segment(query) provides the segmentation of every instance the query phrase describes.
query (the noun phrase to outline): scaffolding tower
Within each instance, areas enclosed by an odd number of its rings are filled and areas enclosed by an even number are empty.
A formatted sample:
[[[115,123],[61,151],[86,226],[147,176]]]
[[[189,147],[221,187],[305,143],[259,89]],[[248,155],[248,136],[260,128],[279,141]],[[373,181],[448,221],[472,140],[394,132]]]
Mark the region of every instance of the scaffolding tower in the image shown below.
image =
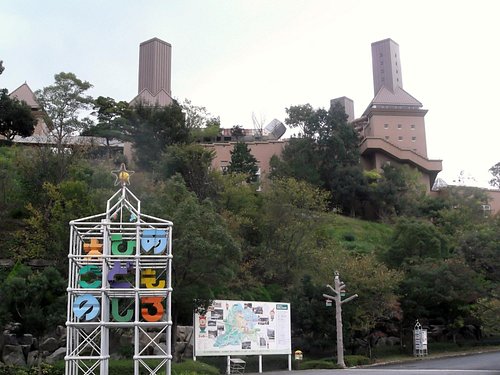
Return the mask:
[[[108,201],[105,213],[70,221],[70,227],[67,323],[66,375],[85,375],[96,374],[107,375],[110,355],[110,329],[118,328],[133,331],[133,346],[134,374],[171,374],[171,337],[172,319],[171,315],[172,231],[172,222],[141,213],[141,202],[126,186],[132,173],[122,165],[120,170],[114,172],[121,187]]]

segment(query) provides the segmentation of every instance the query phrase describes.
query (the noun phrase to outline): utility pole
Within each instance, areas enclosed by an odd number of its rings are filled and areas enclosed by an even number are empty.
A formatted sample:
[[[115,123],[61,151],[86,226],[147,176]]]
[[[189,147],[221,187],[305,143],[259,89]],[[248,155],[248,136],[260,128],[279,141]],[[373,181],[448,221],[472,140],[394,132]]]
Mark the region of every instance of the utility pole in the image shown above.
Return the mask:
[[[346,366],[344,360],[343,332],[342,329],[342,314],[341,305],[354,299],[359,295],[355,294],[343,300],[342,301],[342,296],[345,295],[345,284],[341,282],[339,276],[339,274],[336,270],[334,281],[334,287],[328,284],[326,285],[336,296],[332,296],[327,294],[322,295],[328,300],[335,301],[336,315],[336,322],[337,344],[337,364],[343,368],[347,367]]]

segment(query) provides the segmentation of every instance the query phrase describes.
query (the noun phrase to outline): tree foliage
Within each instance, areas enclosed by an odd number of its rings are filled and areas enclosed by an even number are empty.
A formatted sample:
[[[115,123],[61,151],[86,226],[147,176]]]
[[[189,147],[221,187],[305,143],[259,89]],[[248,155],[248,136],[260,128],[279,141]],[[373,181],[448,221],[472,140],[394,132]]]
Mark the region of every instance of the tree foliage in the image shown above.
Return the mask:
[[[0,92],[0,135],[2,135],[8,140],[13,140],[15,136],[19,136],[26,137],[32,135],[37,121],[33,115],[29,106],[25,102],[21,102],[14,98],[10,98],[6,89],[2,89]]]
[[[250,150],[247,144],[243,142],[237,142],[234,146],[230,153],[231,155],[231,159],[229,165],[227,169],[227,173],[241,173],[247,175],[247,182],[255,182],[257,179],[257,174],[258,170],[257,159],[252,155]]]
[[[50,267],[46,268],[41,271],[33,271],[28,267],[18,264],[11,271],[4,282],[1,284],[0,293],[2,303],[0,307],[0,324],[10,321],[21,323],[21,329],[25,332],[31,333],[38,338],[56,326],[64,323],[66,314],[66,303],[65,294],[66,282],[56,269]]]
[[[498,189],[500,189],[500,162],[498,163],[497,163],[489,169],[490,174],[494,177],[489,181],[489,183],[490,185]]]
[[[139,167],[149,170],[153,169],[162,152],[166,151],[168,146],[187,143],[189,139],[190,131],[186,125],[185,118],[182,108],[175,100],[168,106],[163,107],[157,106],[146,106],[142,104],[133,107],[133,110],[128,113],[125,119],[127,120],[126,133],[132,141],[135,153],[135,157]]]
[[[187,145],[172,145],[162,156],[160,164],[160,169],[163,176],[167,179],[173,176],[177,173],[181,175],[185,182],[188,189],[196,194],[200,201],[214,196],[216,192],[215,186],[215,178],[214,173],[211,169],[211,164],[215,155],[213,150],[209,150],[197,144],[189,144]]]
[[[171,220],[176,224],[173,233],[173,247],[175,251],[175,262],[173,262],[173,283],[176,287],[176,291],[173,295],[174,320],[180,319],[180,323],[189,323],[192,315],[193,300],[199,298],[214,298],[219,290],[224,289],[235,275],[236,267],[240,259],[240,249],[238,244],[231,235],[224,220],[215,210],[214,206],[207,200],[200,202],[194,194],[188,191],[182,179],[174,177],[164,185],[160,185],[151,199],[145,203],[146,209],[153,214]]]
[[[285,121],[290,127],[299,129],[299,140],[292,139],[283,152],[281,161],[274,159],[272,165],[272,176],[279,176],[300,178],[323,188],[331,193],[331,205],[340,208],[347,214],[353,214],[361,207],[366,183],[364,179],[359,162],[358,137],[353,127],[347,124],[347,116],[343,108],[339,105],[334,106],[328,111],[321,108],[314,110],[310,104],[294,106],[286,109],[288,117]]]
[[[445,238],[437,229],[433,224],[423,220],[408,218],[403,218],[396,224],[390,247],[384,256],[385,263],[394,268],[406,267],[423,262],[428,259],[445,259],[448,255],[448,245]]]
[[[55,138],[58,154],[63,152],[65,140],[70,136],[83,130],[88,123],[88,119],[82,119],[81,116],[82,111],[89,109],[93,99],[85,93],[93,86],[89,82],[78,79],[74,73],[68,73],[62,72],[55,75],[53,84],[35,92],[37,100],[50,120],[50,125],[51,135]]]
[[[127,137],[125,127],[126,123],[124,119],[131,111],[127,102],[123,101],[116,102],[113,98],[100,96],[93,101],[93,110],[92,114],[97,117],[97,124],[92,124],[82,131],[82,136],[93,136],[105,138],[107,147],[108,159],[111,155],[111,139],[124,140],[131,140]]]

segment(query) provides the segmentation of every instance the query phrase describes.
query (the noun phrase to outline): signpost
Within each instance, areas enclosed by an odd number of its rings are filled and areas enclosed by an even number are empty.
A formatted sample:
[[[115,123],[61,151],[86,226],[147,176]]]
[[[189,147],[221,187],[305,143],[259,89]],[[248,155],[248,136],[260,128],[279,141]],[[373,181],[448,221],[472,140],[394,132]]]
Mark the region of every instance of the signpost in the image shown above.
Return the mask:
[[[342,314],[341,305],[350,301],[358,297],[359,295],[355,294],[343,300],[342,301],[342,297],[345,296],[345,284],[339,280],[339,273],[335,271],[334,288],[328,284],[326,285],[336,296],[332,296],[327,294],[322,294],[326,299],[335,302],[336,310],[336,322],[337,344],[337,364],[343,368],[347,367],[346,366],[344,360],[343,336],[342,327]]]
[[[422,329],[422,327],[418,320],[417,320],[415,325],[414,328],[413,334],[414,338],[414,356],[418,357],[428,355],[427,342],[427,331],[426,329]]]

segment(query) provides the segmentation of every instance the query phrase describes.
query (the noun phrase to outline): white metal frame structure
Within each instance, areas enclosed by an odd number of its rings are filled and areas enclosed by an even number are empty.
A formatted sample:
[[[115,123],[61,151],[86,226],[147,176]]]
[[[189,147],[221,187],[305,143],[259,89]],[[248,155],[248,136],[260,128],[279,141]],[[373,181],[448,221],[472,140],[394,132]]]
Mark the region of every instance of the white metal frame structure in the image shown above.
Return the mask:
[[[123,180],[120,173],[121,188],[108,201],[105,213],[70,221],[69,264],[67,330],[66,375],[108,374],[110,351],[109,333],[111,328],[129,328],[134,331],[134,374],[171,374],[171,337],[172,319],[171,315],[172,231],[172,222],[141,213],[141,201],[125,186],[129,175]],[[123,165],[121,172],[126,172]]]

